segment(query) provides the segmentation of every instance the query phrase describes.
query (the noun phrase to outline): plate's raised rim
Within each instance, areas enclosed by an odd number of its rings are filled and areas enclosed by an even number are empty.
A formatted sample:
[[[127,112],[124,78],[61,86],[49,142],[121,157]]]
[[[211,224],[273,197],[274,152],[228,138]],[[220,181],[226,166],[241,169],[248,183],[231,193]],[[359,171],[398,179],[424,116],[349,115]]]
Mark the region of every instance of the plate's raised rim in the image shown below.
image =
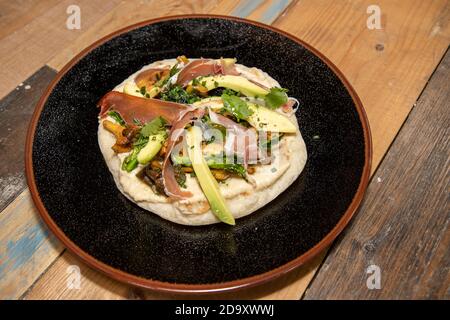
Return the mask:
[[[338,68],[332,62],[316,49],[292,35],[271,26],[241,18],[219,15],[195,14],[191,15],[177,15],[147,20],[121,29],[108,35],[88,46],[63,67],[49,85],[37,104],[28,129],[25,150],[25,166],[27,182],[34,202],[40,215],[50,229],[67,248],[90,266],[105,273],[115,279],[136,286],[163,292],[192,293],[208,293],[232,291],[253,286],[267,282],[287,273],[309,261],[329,246],[349,222],[356,212],[362,200],[370,178],[372,155],[372,140],[368,120],[362,104],[354,89]],[[365,149],[365,161],[360,183],[351,203],[344,214],[336,225],[320,242],[303,254],[288,263],[261,274],[237,280],[219,283],[199,284],[171,283],[148,279],[133,275],[112,267],[98,260],[84,251],[68,238],[53,220],[47,211],[41,199],[36,185],[33,168],[32,153],[35,132],[41,112],[51,92],[63,76],[81,59],[98,46],[119,35],[144,26],[161,22],[179,19],[188,19],[190,18],[212,18],[236,21],[249,24],[275,32],[288,38],[308,49],[330,67],[343,83],[353,99],[364,131]]]

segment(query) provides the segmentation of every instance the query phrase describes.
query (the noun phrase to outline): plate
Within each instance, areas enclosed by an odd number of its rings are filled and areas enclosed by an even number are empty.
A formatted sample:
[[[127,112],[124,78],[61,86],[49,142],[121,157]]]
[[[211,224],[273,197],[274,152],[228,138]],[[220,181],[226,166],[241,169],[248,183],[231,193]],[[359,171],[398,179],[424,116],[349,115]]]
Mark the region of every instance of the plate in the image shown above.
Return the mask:
[[[221,16],[194,15],[169,17],[147,21],[123,29],[96,42],[81,52],[60,71],[38,103],[29,128],[26,147],[26,172],[31,195],[44,221],[65,246],[91,266],[122,282],[160,291],[199,293],[235,290],[269,281],[307,262],[331,244],[351,219],[361,201],[369,179],[371,159],[371,144],[370,131],[363,107],[354,90],[344,76],[325,56],[309,45],[291,35],[266,25],[241,19]],[[97,144],[97,103],[100,98],[132,73],[151,62],[180,55],[191,57],[236,57],[239,63],[266,71],[300,101],[300,107],[296,114],[308,152],[307,164],[299,178],[275,200],[249,216],[238,220],[234,227],[223,224],[198,227],[181,226],[164,220],[129,201],[118,191]]]

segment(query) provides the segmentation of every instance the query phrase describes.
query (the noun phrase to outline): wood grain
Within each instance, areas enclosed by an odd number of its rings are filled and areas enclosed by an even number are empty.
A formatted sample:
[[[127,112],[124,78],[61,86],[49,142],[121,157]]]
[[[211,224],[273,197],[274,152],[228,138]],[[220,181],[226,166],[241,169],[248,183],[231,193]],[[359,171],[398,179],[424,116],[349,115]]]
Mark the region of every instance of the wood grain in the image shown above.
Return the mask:
[[[29,290],[23,298],[28,300],[43,299],[75,300],[88,299],[183,299],[189,300],[194,299],[209,299],[232,300],[245,299],[276,300],[299,299],[301,295],[297,287],[306,287],[310,279],[316,271],[316,267],[323,258],[324,254],[320,255],[313,261],[301,269],[301,273],[289,273],[276,281],[272,282],[253,288],[246,289],[238,292],[221,294],[195,296],[178,294],[163,294],[126,285],[110,278],[88,267],[77,258],[70,253],[66,251],[39,279]],[[67,285],[69,278],[68,268],[75,265],[79,266],[81,273],[80,289],[70,289]]]
[[[26,294],[23,298],[29,300],[56,299],[63,300],[102,299],[116,300],[119,299],[134,299],[134,293],[131,287],[119,282],[115,281],[99,272],[95,272],[84,264],[80,262],[78,258],[67,252],[58,259],[50,268],[51,272],[45,272],[39,280]],[[73,272],[71,267],[78,266],[80,270],[80,285],[79,289],[70,285]]]
[[[35,15],[32,14],[28,19],[30,21],[23,20],[22,25],[13,26],[10,33],[1,38],[0,53],[0,64],[2,67],[0,70],[0,98],[4,97],[6,94],[14,89],[18,83],[29,77],[41,67],[58,52],[75,40],[91,26],[102,16],[116,6],[119,0],[100,1],[80,0],[75,1],[71,0],[57,1],[53,6],[47,6],[39,5],[41,9],[35,9]],[[66,21],[68,16],[66,12],[67,7],[72,4],[76,4],[80,6],[81,12],[81,30],[68,30],[66,26]],[[13,10],[10,16],[2,14],[2,21],[16,21],[22,16]],[[21,13],[26,16],[26,9]]]
[[[0,11],[1,15],[0,24],[0,40],[7,36],[12,34],[26,25],[56,5],[59,0],[41,0],[39,1],[0,1]]]
[[[204,13],[213,8],[217,5],[218,1],[166,1],[163,6],[160,1],[150,1],[145,3],[133,2],[124,2],[98,20],[94,26],[88,30],[75,41],[66,47],[49,61],[48,65],[56,70],[59,70],[78,53],[97,40],[123,27],[145,20],[163,16],[185,13]]]
[[[163,7],[160,2],[152,1],[143,4],[139,3],[123,3],[100,19],[95,25],[82,35],[78,39],[48,61],[48,65],[56,70],[59,70],[78,53],[86,47],[101,38],[123,27],[146,20],[163,16],[179,14],[194,13],[203,13],[228,14],[255,20],[261,19],[268,23],[274,21],[278,15],[288,6],[291,0],[257,1],[216,0],[214,1],[184,1],[182,6],[178,1],[167,1]]]
[[[374,179],[370,185],[365,203],[355,221],[334,247],[305,296],[306,299],[425,299],[450,299],[450,200],[449,196],[450,178],[450,115],[449,111],[450,91],[450,52],[448,52],[427,86],[416,106],[411,113],[375,175],[381,180]],[[366,285],[366,268],[373,263],[381,268],[381,290],[369,290]]]
[[[49,231],[38,215],[27,189],[9,205],[0,215],[0,224],[1,228],[0,237],[0,299],[16,299],[23,295],[27,288],[33,284],[41,273],[43,273],[52,262],[59,256],[63,249],[62,245]]]
[[[0,101],[0,207],[0,211],[4,209],[26,186],[24,174],[24,152],[25,138],[29,121],[39,98],[49,83],[56,75],[55,71],[45,66],[22,83],[14,90]]]

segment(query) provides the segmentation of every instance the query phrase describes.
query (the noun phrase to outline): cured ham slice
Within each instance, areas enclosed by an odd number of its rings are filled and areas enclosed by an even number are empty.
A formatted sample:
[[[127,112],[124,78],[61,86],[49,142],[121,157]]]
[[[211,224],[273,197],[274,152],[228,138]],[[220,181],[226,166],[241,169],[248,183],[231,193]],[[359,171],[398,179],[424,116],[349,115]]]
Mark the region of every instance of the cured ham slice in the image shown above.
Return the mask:
[[[142,98],[129,95],[115,91],[111,91],[104,96],[99,102],[98,105],[101,109],[99,115],[103,117],[108,111],[113,110],[119,113],[126,123],[133,124],[135,120],[146,123],[159,116],[163,117],[166,121],[170,125],[182,118],[183,115],[188,111],[193,110],[192,106],[162,100]]]
[[[226,75],[233,75],[237,76],[240,75],[235,66],[234,60],[233,63],[226,62],[225,59],[221,58],[220,61],[220,69],[219,73]]]
[[[192,80],[197,77],[201,76],[214,75],[218,70],[215,61],[210,59],[199,59],[191,62],[182,69],[179,73],[177,79],[177,83],[183,86],[185,86]]]
[[[197,109],[190,111],[186,112],[180,120],[174,123],[170,131],[169,136],[167,147],[167,151],[163,163],[162,174],[165,191],[166,195],[173,199],[182,199],[187,198],[192,196],[191,192],[181,190],[181,189],[176,180],[173,166],[170,160],[170,156],[173,149],[176,144],[177,144],[184,133],[184,127],[190,122],[194,120],[199,119],[203,116],[205,111],[202,109]]]
[[[239,155],[243,158],[244,165],[246,168],[249,162],[256,162],[258,158],[258,154],[257,135],[255,131],[251,129],[245,127],[226,117],[209,110],[209,114],[211,121],[221,125],[227,129],[227,140],[225,145],[225,149],[226,153],[231,154],[235,153]]]
[[[224,59],[221,59],[218,61],[210,59],[199,59],[191,62],[178,73],[177,83],[183,86],[185,86],[192,80],[198,77],[203,76],[207,76],[220,74],[227,75],[239,75],[239,73],[236,69],[233,63],[226,63]]]

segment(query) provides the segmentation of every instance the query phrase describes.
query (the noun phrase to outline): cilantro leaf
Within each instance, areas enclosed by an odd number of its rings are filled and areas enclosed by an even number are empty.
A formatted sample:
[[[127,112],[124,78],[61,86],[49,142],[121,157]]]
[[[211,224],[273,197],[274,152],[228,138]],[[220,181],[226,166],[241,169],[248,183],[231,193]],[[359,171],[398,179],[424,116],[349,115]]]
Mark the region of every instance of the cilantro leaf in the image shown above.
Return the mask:
[[[140,135],[144,137],[148,137],[152,135],[155,135],[166,129],[165,128],[164,125],[165,127],[166,122],[162,117],[158,117],[149,122],[145,124],[141,130]]]
[[[276,109],[287,102],[288,101],[288,97],[286,93],[289,90],[282,88],[274,87],[270,89],[270,91],[265,97],[266,106],[270,109]]]
[[[233,95],[229,95],[225,93],[223,93],[221,97],[223,101],[225,110],[231,113],[238,121],[240,120],[244,120],[248,119],[249,116],[253,114],[253,111],[248,107],[247,103],[238,97]]]

